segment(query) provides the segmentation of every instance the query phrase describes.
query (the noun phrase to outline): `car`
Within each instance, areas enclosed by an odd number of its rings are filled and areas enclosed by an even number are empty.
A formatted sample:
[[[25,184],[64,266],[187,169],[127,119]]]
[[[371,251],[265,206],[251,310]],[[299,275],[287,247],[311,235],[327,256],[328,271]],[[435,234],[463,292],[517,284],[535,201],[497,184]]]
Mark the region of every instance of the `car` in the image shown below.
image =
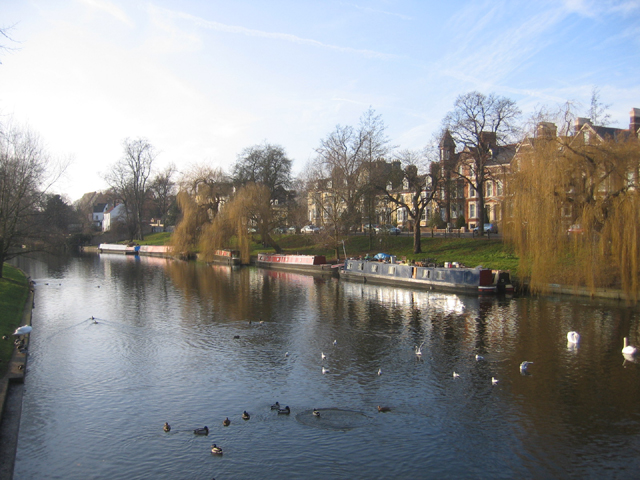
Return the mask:
[[[376,233],[381,234],[398,235],[402,232],[399,228],[392,225],[385,225],[375,228]]]
[[[580,234],[584,233],[584,231],[581,225],[579,224],[574,224],[570,226],[567,231],[567,234]]]
[[[316,234],[320,232],[319,228],[312,224],[302,227],[301,232],[301,233],[306,234]]]
[[[292,234],[296,234],[297,230],[298,229],[294,226],[291,226],[287,228],[287,233]]]
[[[498,230],[496,225],[492,223],[485,223],[484,226],[484,233],[498,233]],[[474,235],[475,234],[479,233],[479,228],[476,226],[473,231]]]
[[[375,224],[364,224],[363,227],[363,232],[367,233],[368,232],[373,229],[374,233],[379,227],[379,225]]]

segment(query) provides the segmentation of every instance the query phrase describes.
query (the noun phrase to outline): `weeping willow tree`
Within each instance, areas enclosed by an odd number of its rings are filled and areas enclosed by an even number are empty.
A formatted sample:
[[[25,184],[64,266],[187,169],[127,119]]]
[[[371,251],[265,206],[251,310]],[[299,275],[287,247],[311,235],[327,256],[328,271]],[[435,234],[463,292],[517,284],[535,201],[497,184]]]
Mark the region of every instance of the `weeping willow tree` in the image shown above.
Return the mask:
[[[174,248],[174,251],[186,257],[196,251],[203,226],[208,223],[208,218],[206,212],[197,203],[191,195],[185,191],[180,191],[175,199],[181,212],[181,217],[171,238],[171,244]]]
[[[272,229],[274,215],[270,199],[271,191],[265,185],[249,183],[237,191],[235,195],[221,210],[211,223],[204,227],[200,239],[199,248],[202,258],[206,261],[212,261],[215,250],[222,248],[234,248],[240,251],[241,260],[243,264],[249,264],[250,240],[249,229],[256,226],[265,244],[274,244],[269,233]],[[280,251],[279,246],[275,251]]]
[[[615,136],[597,136],[592,134],[590,140],[583,132],[571,137],[555,135],[555,124],[551,135],[548,129],[522,145],[514,162],[514,172],[507,185],[505,240],[513,244],[520,258],[519,275],[528,280],[533,292],[547,292],[551,283],[589,287],[592,292],[599,287],[622,288],[633,302],[637,302],[640,292],[639,274],[640,206],[639,174],[640,146],[637,138],[620,129]]]

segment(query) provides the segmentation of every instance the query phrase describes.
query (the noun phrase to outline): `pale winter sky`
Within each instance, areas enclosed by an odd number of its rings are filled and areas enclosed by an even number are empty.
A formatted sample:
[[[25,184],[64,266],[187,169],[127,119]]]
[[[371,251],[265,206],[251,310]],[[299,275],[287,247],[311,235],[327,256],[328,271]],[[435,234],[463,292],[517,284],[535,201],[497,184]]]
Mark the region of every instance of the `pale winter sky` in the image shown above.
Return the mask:
[[[458,96],[473,90],[511,97],[527,115],[538,106],[574,101],[587,108],[593,87],[598,87],[617,127],[628,128],[630,108],[640,106],[640,0],[451,0],[328,0],[324,1],[284,0],[0,0],[0,25],[16,42],[1,41],[13,51],[0,51],[0,122],[10,117],[38,132],[52,156],[73,158],[73,163],[55,190],[75,201],[85,192],[106,188],[102,176],[121,155],[123,138],[146,137],[159,151],[156,167],[161,168],[172,162],[181,170],[202,162],[228,170],[243,149],[265,141],[283,146],[294,163],[294,174],[302,171],[320,143],[337,125],[356,125],[369,106],[382,116],[393,144],[417,150],[427,144]]]

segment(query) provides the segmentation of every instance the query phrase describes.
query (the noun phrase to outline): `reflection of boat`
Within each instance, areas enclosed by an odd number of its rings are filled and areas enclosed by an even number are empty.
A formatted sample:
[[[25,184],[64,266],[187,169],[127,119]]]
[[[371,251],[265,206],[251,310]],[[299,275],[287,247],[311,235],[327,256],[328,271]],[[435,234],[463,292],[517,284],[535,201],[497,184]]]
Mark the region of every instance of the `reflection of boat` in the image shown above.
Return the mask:
[[[427,267],[363,260],[350,260],[346,261],[344,267],[340,271],[341,277],[352,280],[401,286],[480,294],[513,291],[510,281],[508,272],[494,271],[480,267],[474,268],[453,268]]]
[[[268,254],[260,253],[255,264],[260,267],[267,268],[287,270],[293,271],[331,275],[338,275],[339,266],[327,263],[325,255],[297,255],[275,254]]]
[[[219,249],[214,252],[212,263],[215,263],[229,265],[240,265],[241,260],[240,257],[240,252],[236,250],[223,249]]]

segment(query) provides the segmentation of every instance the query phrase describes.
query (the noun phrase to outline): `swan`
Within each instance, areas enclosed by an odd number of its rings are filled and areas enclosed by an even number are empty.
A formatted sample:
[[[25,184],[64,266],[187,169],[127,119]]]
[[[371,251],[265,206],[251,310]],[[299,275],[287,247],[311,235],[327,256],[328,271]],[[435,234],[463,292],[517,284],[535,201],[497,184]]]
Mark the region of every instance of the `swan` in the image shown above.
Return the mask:
[[[230,421],[227,416],[224,421],[223,419],[223,426],[229,426],[231,422]]]
[[[534,363],[535,362],[523,361],[520,365],[520,372],[523,374],[527,373],[527,370],[529,365]]]
[[[391,411],[391,408],[386,406],[382,406],[378,405],[377,408],[379,412],[387,412]]]
[[[494,385],[498,384],[499,380],[494,377],[492,377],[491,382],[492,380],[492,385]]]
[[[578,344],[580,339],[580,335],[575,331],[569,331],[567,334],[567,339],[568,343],[574,344]]]
[[[271,405],[271,409],[273,410],[280,409],[280,405],[278,401],[276,401],[275,404]]]
[[[170,432],[171,428],[170,425],[166,422],[165,421],[163,428],[164,431],[166,432]]]
[[[326,355],[322,352],[321,353],[321,360],[325,360],[326,359]]]
[[[290,414],[290,408],[289,406],[285,406],[285,408],[278,409],[278,414],[286,414],[286,415]]]
[[[208,435],[209,431],[209,430],[207,426],[202,427],[204,428],[198,428],[194,429],[194,434],[199,435]]]
[[[32,331],[32,327],[28,325],[24,325],[16,329],[13,335],[24,335],[29,333]]]
[[[320,411],[314,408],[314,411],[313,409],[312,415],[316,417],[320,417]]]
[[[382,370],[383,369],[379,368],[377,373],[379,376],[382,375]]]
[[[215,454],[221,455],[223,453],[221,448],[219,447],[215,444],[213,444],[211,450],[212,453]]]
[[[322,369],[322,374],[326,374],[327,371],[328,373],[328,369],[323,366]]]
[[[624,346],[621,352],[625,355],[635,355],[637,351],[637,349],[635,346],[631,345],[628,344],[628,338],[624,336]]]
[[[460,375],[454,371],[452,375],[454,379],[455,378],[458,378]]]
[[[250,416],[247,411],[244,411],[242,415],[242,418],[245,420],[249,420],[250,418]]]

